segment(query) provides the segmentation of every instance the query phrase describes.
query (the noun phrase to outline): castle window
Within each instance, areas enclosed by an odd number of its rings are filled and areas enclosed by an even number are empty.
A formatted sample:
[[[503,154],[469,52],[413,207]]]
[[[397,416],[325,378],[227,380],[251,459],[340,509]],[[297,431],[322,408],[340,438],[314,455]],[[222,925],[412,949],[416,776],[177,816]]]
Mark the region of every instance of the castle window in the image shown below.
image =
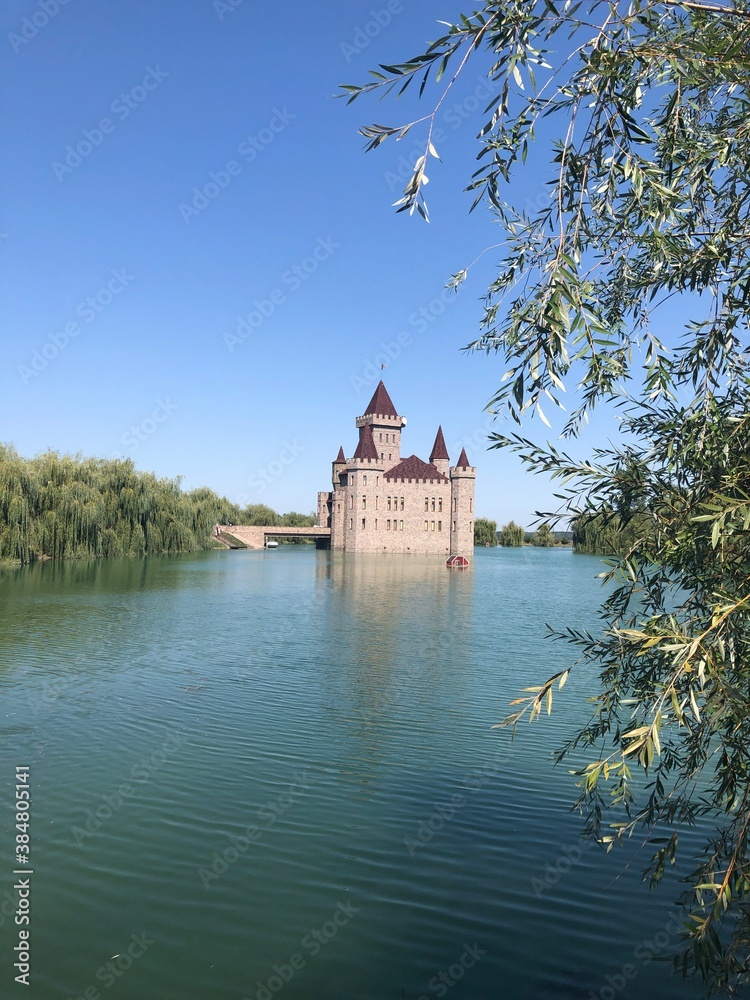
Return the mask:
[[[337,504],[337,513],[340,513],[341,511],[341,504],[339,501]]]
[[[376,476],[376,486],[379,485],[379,476]]]
[[[443,505],[443,500],[441,496],[439,499],[438,497],[438,511],[442,513]]]
[[[454,497],[453,506],[454,511],[458,510],[457,509],[457,497]]]
[[[429,500],[426,496],[425,501],[425,511],[426,513],[429,509]]]
[[[366,509],[366,496],[363,496],[362,499],[362,508],[363,510]]]
[[[385,460],[384,459],[384,453],[382,452],[381,451],[380,456],[381,461]]]
[[[363,475],[363,486],[366,486],[367,484],[367,476],[365,475]]]
[[[470,512],[473,512],[473,499],[470,498],[469,503],[469,508]]]
[[[385,438],[386,443],[390,442],[389,441],[389,436],[387,432]]]
[[[403,512],[404,508],[404,497],[401,497],[400,502],[400,508]]]
[[[382,431],[379,436],[379,442],[382,443],[383,439]]]
[[[438,532],[442,531],[442,521],[438,520],[437,524],[437,528]]]
[[[391,529],[391,521],[389,518],[387,521],[387,525],[386,530],[390,531]]]
[[[391,498],[390,495],[387,499],[387,510],[391,510]]]
[[[457,529],[457,523],[454,519],[453,524],[453,531],[455,532]]]
[[[366,520],[363,516],[362,521],[362,528],[365,529],[366,527]]]
[[[434,512],[436,508],[436,503],[435,498],[432,498],[431,505],[431,510]]]
[[[374,526],[376,531],[378,528],[378,520],[376,517],[375,521],[375,525]]]
[[[353,530],[353,518],[350,518],[350,530]]]
[[[389,461],[393,460],[392,459],[392,456],[390,452],[389,454]]]
[[[435,520],[431,521],[431,531],[435,531]]]
[[[400,530],[403,531],[404,527],[404,522],[402,519],[400,522]]]
[[[424,522],[424,530],[427,531],[428,529],[428,522],[426,519]]]
[[[379,503],[379,498],[376,494],[375,501],[375,508],[377,511]]]
[[[353,495],[350,495],[350,503],[349,505],[352,509],[354,500]]]

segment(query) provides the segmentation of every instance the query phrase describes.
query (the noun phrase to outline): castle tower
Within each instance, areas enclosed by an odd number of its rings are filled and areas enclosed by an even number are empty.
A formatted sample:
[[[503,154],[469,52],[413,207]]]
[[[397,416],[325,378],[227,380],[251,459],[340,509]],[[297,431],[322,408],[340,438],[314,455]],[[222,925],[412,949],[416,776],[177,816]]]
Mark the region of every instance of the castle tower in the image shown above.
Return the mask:
[[[332,463],[332,484],[335,491],[341,484],[341,474],[345,472],[346,466],[346,460],[342,445],[336,458]]]
[[[401,433],[402,427],[406,425],[406,418],[398,415],[381,379],[363,415],[355,419],[356,426],[361,429],[365,426],[370,426],[372,433],[372,439],[380,461],[386,470],[400,463]]]
[[[344,541],[344,527],[346,512],[346,460],[342,446],[340,448],[338,454],[332,465],[332,480],[333,490],[331,496],[331,549],[342,549]]]
[[[439,426],[429,460],[438,470],[443,475],[448,476],[449,472],[450,461],[441,426]]]
[[[451,467],[449,473],[451,490],[450,555],[471,558],[474,546],[474,496],[476,473],[476,468],[470,466],[464,449],[463,448],[455,467]]]
[[[377,513],[375,501],[377,483],[384,470],[384,464],[381,460],[374,440],[372,423],[359,424],[360,437],[355,453],[346,468],[346,508],[344,530],[344,548],[348,551],[371,550],[374,543],[374,535]]]

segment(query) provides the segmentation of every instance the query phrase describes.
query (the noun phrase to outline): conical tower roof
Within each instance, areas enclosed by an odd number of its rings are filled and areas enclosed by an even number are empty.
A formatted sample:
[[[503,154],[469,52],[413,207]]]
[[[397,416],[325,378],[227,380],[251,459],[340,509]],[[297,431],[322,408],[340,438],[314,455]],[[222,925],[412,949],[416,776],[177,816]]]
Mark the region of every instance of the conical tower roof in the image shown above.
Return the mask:
[[[360,428],[360,438],[356,449],[353,458],[358,459],[364,459],[379,460],[379,455],[373,437],[371,425],[367,424]]]
[[[435,461],[435,459],[442,460],[449,460],[449,456],[445,442],[441,425],[438,429],[433,447],[429,459],[431,463]]]
[[[469,468],[471,467],[464,448],[463,447],[458,460],[455,467],[465,468]]]
[[[335,463],[345,463],[346,461],[342,445],[339,450],[338,454],[335,460]]]
[[[391,400],[382,380],[381,380],[378,385],[373,396],[364,412],[363,416],[374,415],[397,417],[397,412]]]

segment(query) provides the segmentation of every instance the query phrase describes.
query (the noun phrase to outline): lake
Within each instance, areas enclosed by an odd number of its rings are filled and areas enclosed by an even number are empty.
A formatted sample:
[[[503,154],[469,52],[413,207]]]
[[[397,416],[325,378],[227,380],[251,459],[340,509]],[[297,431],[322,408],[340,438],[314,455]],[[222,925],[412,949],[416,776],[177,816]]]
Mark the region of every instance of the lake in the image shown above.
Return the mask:
[[[478,549],[471,572],[448,572],[440,559],[324,552],[305,545],[265,552],[213,552],[174,558],[37,565],[0,573],[0,688],[3,733],[0,772],[11,789],[18,766],[30,769],[30,991],[14,982],[15,909],[14,811],[8,794],[0,818],[3,897],[0,931],[1,995],[96,1000],[270,1000],[416,1000],[421,997],[609,1000],[698,996],[660,961],[677,939],[673,917],[679,884],[673,872],[651,897],[639,878],[650,851],[635,843],[608,855],[579,841],[580,819],[569,811],[578,789],[566,767],[552,767],[550,755],[586,711],[585,697],[596,690],[595,674],[575,675],[555,699],[555,712],[515,735],[493,728],[522,689],[569,665],[574,649],[545,639],[545,624],[595,627],[602,562],[559,549]]]

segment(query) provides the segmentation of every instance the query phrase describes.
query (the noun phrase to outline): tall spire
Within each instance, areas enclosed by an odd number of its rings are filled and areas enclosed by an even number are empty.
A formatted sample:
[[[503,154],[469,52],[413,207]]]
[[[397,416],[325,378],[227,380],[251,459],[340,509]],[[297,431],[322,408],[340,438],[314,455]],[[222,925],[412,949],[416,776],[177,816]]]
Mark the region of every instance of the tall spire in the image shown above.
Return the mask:
[[[346,461],[342,445],[339,450],[338,454],[335,460],[335,463],[345,463]]]
[[[363,416],[374,415],[397,417],[398,415],[386,389],[382,380],[381,380],[378,385],[373,396],[364,412]]]
[[[455,467],[462,468],[471,468],[470,464],[465,451],[463,447],[458,460]]]
[[[437,432],[434,444],[429,459],[430,463],[434,463],[435,459],[449,461],[449,456],[445,442],[441,426],[439,426]]]
[[[379,461],[379,455],[373,437],[371,425],[366,424],[360,428],[360,438],[353,457],[355,459],[367,459]]]

